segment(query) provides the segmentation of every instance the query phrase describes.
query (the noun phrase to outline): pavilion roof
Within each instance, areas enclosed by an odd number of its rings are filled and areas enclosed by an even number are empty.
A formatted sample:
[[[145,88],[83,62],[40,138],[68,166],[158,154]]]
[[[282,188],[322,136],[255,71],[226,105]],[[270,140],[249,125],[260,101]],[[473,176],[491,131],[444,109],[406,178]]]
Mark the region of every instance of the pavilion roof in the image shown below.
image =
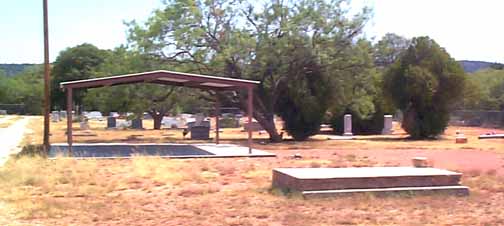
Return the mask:
[[[60,83],[60,88],[64,89],[69,88],[92,88],[112,86],[127,84],[142,83],[150,83],[166,85],[179,86],[204,89],[221,90],[235,90],[253,87],[261,83],[259,81],[239,79],[223,77],[204,75],[178,72],[162,70],[156,70],[158,71],[153,71],[130,74],[120,75],[82,80],[63,82]]]

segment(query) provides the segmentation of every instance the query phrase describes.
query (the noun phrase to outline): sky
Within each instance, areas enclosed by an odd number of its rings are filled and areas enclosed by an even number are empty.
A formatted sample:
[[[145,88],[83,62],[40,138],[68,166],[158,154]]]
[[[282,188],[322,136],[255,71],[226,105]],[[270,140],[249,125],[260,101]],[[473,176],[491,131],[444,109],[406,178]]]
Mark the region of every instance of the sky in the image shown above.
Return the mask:
[[[351,2],[352,9],[359,9],[363,6],[369,6],[373,8],[373,17],[367,24],[365,31],[366,38],[377,41],[385,34],[391,32],[409,38],[426,35],[432,38],[449,52],[451,56],[458,60],[477,60],[504,63],[504,1],[497,0],[376,0],[355,0]],[[126,43],[126,27],[123,22],[132,20],[145,21],[154,9],[158,8],[163,5],[160,0],[49,0],[49,23],[50,57],[53,62],[61,50],[86,42],[93,44],[100,48],[110,49]],[[42,0],[0,0],[0,63],[43,63],[43,39]]]

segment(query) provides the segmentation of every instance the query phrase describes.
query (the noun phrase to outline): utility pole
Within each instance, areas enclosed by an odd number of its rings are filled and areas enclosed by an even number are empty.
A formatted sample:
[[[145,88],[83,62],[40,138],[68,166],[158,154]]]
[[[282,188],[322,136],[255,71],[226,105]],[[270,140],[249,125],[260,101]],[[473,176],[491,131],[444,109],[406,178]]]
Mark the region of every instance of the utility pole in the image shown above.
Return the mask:
[[[50,111],[50,75],[49,52],[48,27],[48,0],[43,0],[43,13],[44,35],[44,129],[43,144],[45,152],[48,153],[50,146],[49,140],[50,128],[50,115],[49,117]]]

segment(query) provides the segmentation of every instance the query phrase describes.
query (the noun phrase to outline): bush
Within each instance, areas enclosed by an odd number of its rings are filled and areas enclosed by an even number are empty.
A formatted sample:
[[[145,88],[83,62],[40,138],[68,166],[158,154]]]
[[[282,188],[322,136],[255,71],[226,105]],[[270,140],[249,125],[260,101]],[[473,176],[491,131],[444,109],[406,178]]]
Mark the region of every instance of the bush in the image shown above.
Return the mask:
[[[391,67],[385,75],[384,90],[392,101],[404,114],[402,126],[409,135],[413,138],[432,138],[442,133],[445,129],[448,123],[450,111],[454,105],[462,96],[465,80],[465,76],[463,70],[459,64],[442,48],[433,40],[427,37],[419,37],[413,39],[412,43],[405,53]]]
[[[288,67],[286,72],[289,76],[289,80],[284,87],[281,88],[280,97],[277,104],[277,112],[284,122],[284,127],[288,134],[292,136],[295,140],[305,140],[309,137],[319,132],[327,107],[328,83],[324,77],[324,75],[314,57],[308,48],[299,47],[292,51],[293,58],[292,62]]]

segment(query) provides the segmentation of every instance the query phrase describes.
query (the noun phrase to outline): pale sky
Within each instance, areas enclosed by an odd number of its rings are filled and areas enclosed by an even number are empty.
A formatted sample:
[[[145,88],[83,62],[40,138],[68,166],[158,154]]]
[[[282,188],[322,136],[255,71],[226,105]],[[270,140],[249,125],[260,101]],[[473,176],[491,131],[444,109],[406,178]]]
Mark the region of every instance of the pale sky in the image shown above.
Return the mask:
[[[374,7],[374,15],[372,20],[367,24],[366,31],[367,38],[377,40],[387,32],[392,32],[408,38],[426,35],[431,37],[449,52],[451,56],[458,60],[478,60],[504,63],[504,1],[495,0],[371,0],[355,0],[351,3],[353,8],[359,8],[365,4]],[[160,0],[49,0],[50,54],[52,62],[61,50],[86,42],[105,49],[110,49],[126,43],[126,27],[122,22],[133,20],[143,21],[149,16],[152,10],[162,5]],[[43,63],[42,0],[0,0],[0,63]]]

